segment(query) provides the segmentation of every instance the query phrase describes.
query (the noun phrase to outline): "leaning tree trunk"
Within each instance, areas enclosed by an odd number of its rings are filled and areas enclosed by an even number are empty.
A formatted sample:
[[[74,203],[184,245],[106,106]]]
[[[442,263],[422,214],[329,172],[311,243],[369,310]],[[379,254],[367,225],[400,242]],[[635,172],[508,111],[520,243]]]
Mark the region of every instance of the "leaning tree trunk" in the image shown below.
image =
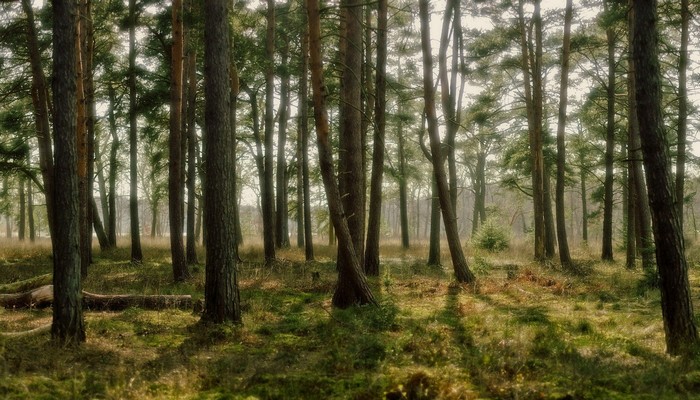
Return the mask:
[[[666,337],[667,352],[673,355],[689,354],[698,346],[699,342],[688,278],[688,267],[684,252],[685,246],[674,189],[670,155],[661,107],[661,74],[658,56],[656,0],[637,0],[633,2],[634,20],[633,54],[635,65],[636,100],[638,109],[643,110],[638,115],[644,165],[648,183],[650,181],[649,201],[652,213],[654,235],[656,242],[656,257],[659,268],[662,312]]]
[[[678,92],[678,122],[675,188],[681,226],[681,230],[683,230],[684,221],[685,187],[685,175],[687,154],[687,130],[688,108],[687,79],[688,56],[689,26],[690,14],[688,0],[681,0],[681,38],[678,70],[678,83],[679,87]]]
[[[75,42],[78,12],[75,1],[53,1],[53,62],[54,136],[55,164],[54,177],[55,187],[54,198],[56,209],[62,211],[54,216],[55,234],[52,238],[53,252],[53,271],[54,299],[51,336],[61,344],[76,345],[85,341],[85,330],[81,303],[79,205],[78,186],[76,98],[77,55]]]
[[[54,226],[54,186],[53,182],[54,172],[54,166],[50,117],[50,110],[47,85],[45,76],[42,66],[41,52],[38,41],[38,37],[34,23],[34,15],[31,0],[22,0],[22,6],[27,18],[27,44],[32,74],[32,101],[34,108],[34,115],[39,154],[39,165],[42,175],[50,236],[54,237],[55,233]]]
[[[421,28],[421,39],[423,59],[423,81],[425,105],[434,173],[438,189],[438,194],[454,270],[457,281],[469,283],[474,281],[475,277],[469,269],[466,259],[462,250],[457,227],[457,222],[452,205],[448,185],[441,154],[441,148],[435,104],[435,96],[432,78],[432,68],[433,64],[430,38],[429,13],[429,0],[420,0]]]
[[[632,48],[634,36],[634,14],[632,4],[629,3],[628,31],[630,46],[630,55],[628,59],[628,98],[629,102],[628,113],[629,144],[630,150],[628,156],[631,168],[630,172],[634,179],[634,185],[633,190],[636,201],[634,211],[637,222],[638,247],[641,247],[642,268],[649,273],[655,274],[654,243],[652,236],[651,219],[647,189],[642,163],[642,156],[639,121],[637,112],[635,75],[636,71]]]
[[[378,304],[368,285],[356,252],[345,215],[335,175],[332,151],[329,135],[330,128],[325,103],[328,88],[324,85],[320,37],[320,20],[318,0],[307,0],[307,6],[309,29],[310,66],[318,149],[321,173],[328,201],[330,216],[338,236],[338,244],[349,258],[349,262],[339,264],[338,284],[332,302],[335,307],[346,308],[355,304]]]

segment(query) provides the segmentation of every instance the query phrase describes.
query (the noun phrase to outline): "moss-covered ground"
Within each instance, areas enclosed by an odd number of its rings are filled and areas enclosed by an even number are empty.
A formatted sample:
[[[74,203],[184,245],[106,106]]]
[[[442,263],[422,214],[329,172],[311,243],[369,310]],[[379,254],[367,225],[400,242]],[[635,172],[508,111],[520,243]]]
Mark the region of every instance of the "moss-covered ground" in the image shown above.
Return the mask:
[[[666,356],[658,290],[644,285],[643,272],[626,270],[621,263],[600,263],[584,251],[578,251],[576,271],[564,271],[555,265],[532,264],[524,247],[496,254],[470,254],[469,260],[479,279],[475,285],[454,284],[448,261],[442,269],[424,265],[425,247],[405,251],[395,246],[383,246],[381,276],[369,280],[382,306],[335,310],[330,303],[336,277],[331,248],[317,247],[317,262],[303,263],[303,252],[295,249],[280,252],[280,261],[269,267],[263,266],[260,248],[243,247],[239,275],[244,316],[242,326],[209,326],[201,324],[196,312],[179,310],[149,311],[134,308],[119,312],[86,312],[87,342],[79,348],[61,348],[51,341],[49,333],[20,337],[0,337],[0,399],[510,399],[657,399],[700,398],[700,357],[674,358]],[[194,266],[192,280],[174,285],[167,247],[145,243],[145,263],[130,265],[127,246],[102,254],[98,249],[83,288],[94,293],[189,294],[198,299],[203,297],[204,266]],[[4,241],[0,247],[0,285],[52,272],[48,246],[18,246]],[[23,331],[51,322],[51,309],[0,310],[0,332]],[[691,258],[691,282],[695,301],[700,291],[700,270]],[[450,260],[445,248],[442,259]]]

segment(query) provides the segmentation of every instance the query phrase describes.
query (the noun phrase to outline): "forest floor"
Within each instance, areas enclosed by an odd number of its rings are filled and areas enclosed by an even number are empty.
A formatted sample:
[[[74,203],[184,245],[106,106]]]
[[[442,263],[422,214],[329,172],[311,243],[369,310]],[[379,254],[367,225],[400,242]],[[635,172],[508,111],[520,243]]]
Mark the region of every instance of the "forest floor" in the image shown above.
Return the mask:
[[[121,312],[85,311],[87,342],[78,349],[56,347],[48,333],[21,337],[0,337],[0,399],[436,399],[659,399],[700,398],[700,357],[674,358],[666,356],[658,290],[647,287],[642,272],[626,270],[621,262],[602,263],[584,250],[574,255],[579,261],[576,273],[563,271],[554,264],[542,266],[529,261],[530,249],[524,247],[497,254],[469,252],[469,261],[479,280],[475,285],[454,284],[449,263],[443,268],[427,267],[424,261],[425,247],[405,251],[396,246],[384,246],[380,278],[369,280],[382,306],[335,310],[330,303],[336,277],[331,248],[317,247],[318,262],[303,263],[303,252],[295,249],[281,252],[281,261],[269,268],[262,265],[260,248],[243,248],[239,276],[243,313],[243,325],[209,326],[199,324],[199,315],[187,310],[145,311],[134,307]],[[129,264],[128,246],[105,253],[95,250],[95,261],[83,286],[88,292],[108,294],[189,294],[198,299],[203,297],[204,266],[194,266],[192,280],[174,285],[167,247],[145,244],[145,261],[141,266]],[[0,285],[51,272],[50,252],[47,246],[29,247],[4,242],[0,248]],[[25,331],[51,322],[51,309],[13,310],[0,309],[0,332]],[[696,303],[700,292],[700,258],[690,254],[693,297]],[[442,260],[450,260],[446,248]]]

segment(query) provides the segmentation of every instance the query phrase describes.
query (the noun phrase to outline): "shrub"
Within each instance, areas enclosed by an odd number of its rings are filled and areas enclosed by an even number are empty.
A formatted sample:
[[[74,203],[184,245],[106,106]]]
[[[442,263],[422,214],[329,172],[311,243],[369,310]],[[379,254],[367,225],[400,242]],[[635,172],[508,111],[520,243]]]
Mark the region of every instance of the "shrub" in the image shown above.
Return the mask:
[[[505,250],[509,247],[510,237],[510,231],[503,226],[498,224],[492,219],[487,219],[485,223],[481,226],[473,237],[472,242],[475,247],[481,249],[491,252],[497,252]]]

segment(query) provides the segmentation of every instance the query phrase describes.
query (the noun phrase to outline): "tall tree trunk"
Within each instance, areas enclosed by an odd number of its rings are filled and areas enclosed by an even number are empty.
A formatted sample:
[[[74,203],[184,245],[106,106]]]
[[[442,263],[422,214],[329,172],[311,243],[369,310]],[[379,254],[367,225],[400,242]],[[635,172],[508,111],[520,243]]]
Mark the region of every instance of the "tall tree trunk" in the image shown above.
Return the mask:
[[[667,352],[673,355],[690,354],[699,344],[698,334],[692,304],[684,242],[671,172],[671,161],[661,109],[661,74],[658,56],[656,0],[637,0],[633,2],[634,20],[633,53],[635,68],[636,100],[638,109],[645,110],[638,115],[644,165],[647,181],[654,183],[649,192],[649,201],[652,213],[654,235],[656,242],[656,257],[659,268],[662,312],[666,337]]]
[[[439,76],[441,91],[442,110],[447,121],[446,127],[447,131],[446,136],[450,199],[452,203],[452,208],[456,211],[457,201],[457,174],[455,148],[455,140],[459,125],[459,120],[457,108],[457,92],[456,88],[459,56],[459,43],[461,28],[461,12],[459,0],[450,0],[446,2],[439,48]],[[448,78],[447,60],[448,60],[447,52],[450,42],[450,26],[454,28],[452,35],[452,55],[451,74]]]
[[[628,62],[628,98],[629,102],[628,113],[628,138],[630,150],[628,155],[631,168],[630,172],[634,179],[635,215],[637,222],[638,245],[641,249],[642,266],[645,271],[655,273],[654,244],[652,236],[651,217],[646,182],[644,178],[640,132],[636,98],[636,70],[632,46],[634,39],[634,11],[632,0],[629,1],[628,30],[630,48]]]
[[[345,46],[341,79],[340,130],[339,177],[341,196],[353,245],[360,265],[364,265],[365,205],[365,176],[363,157],[363,151],[361,103],[362,45],[362,2],[358,0],[341,0],[341,8],[344,15],[344,28],[341,33]],[[349,263],[349,255],[345,251],[344,246],[338,246],[338,265]],[[350,265],[339,266],[339,270],[348,270]]]
[[[112,139],[110,150],[108,180],[108,211],[105,215],[105,220],[107,220],[109,245],[115,248],[117,244],[116,209],[116,183],[118,171],[118,154],[121,143],[120,142],[117,129],[115,112],[116,102],[116,96],[114,87],[111,83],[108,87],[109,108],[107,116],[108,118],[110,134]]]
[[[169,148],[169,176],[168,185],[169,199],[168,203],[169,207],[170,239],[173,274],[175,282],[185,281],[190,275],[189,269],[186,262],[182,233],[183,223],[183,206],[184,200],[182,180],[182,121],[183,101],[182,96],[183,76],[184,38],[182,13],[183,9],[182,0],[172,0],[172,20],[173,38],[171,62],[170,99],[170,125]]]
[[[34,243],[36,238],[36,231],[34,215],[33,192],[33,183],[30,179],[27,182],[27,219],[29,232],[29,236],[30,242]]]
[[[309,29],[310,66],[318,149],[321,173],[328,201],[329,211],[332,222],[337,231],[339,247],[343,247],[343,253],[348,256],[349,262],[338,264],[338,282],[332,302],[335,307],[346,308],[355,304],[377,304],[375,299],[369,287],[356,251],[347,221],[335,175],[331,144],[329,138],[329,122],[325,105],[326,87],[323,82],[323,70],[321,54],[320,33],[320,21],[318,0],[307,0],[307,6]]]
[[[557,131],[557,169],[556,192],[555,200],[556,204],[556,230],[557,234],[560,263],[565,267],[570,266],[572,261],[570,254],[566,229],[565,194],[566,145],[565,132],[567,115],[568,93],[569,58],[570,51],[572,11],[572,0],[566,0],[564,34],[562,50],[561,69]]]
[[[308,112],[308,84],[309,62],[309,30],[308,17],[304,9],[301,14],[304,25],[302,44],[301,64],[299,84],[300,134],[302,158],[301,157],[302,169],[304,232],[305,258],[307,262],[314,260],[313,242],[311,212],[310,185],[309,156],[308,158],[309,148],[308,143],[309,139]]]
[[[433,87],[432,72],[433,61],[430,40],[429,13],[429,0],[420,0],[421,38],[423,61],[423,80],[425,107],[428,124],[428,131],[430,138],[430,145],[433,163],[433,168],[438,190],[438,194],[454,270],[457,281],[469,283],[474,281],[475,277],[469,269],[461,245],[457,228],[457,222],[452,205],[448,185],[441,154],[441,148],[435,104],[435,95]]]
[[[265,68],[265,114],[264,135],[265,149],[261,185],[264,245],[265,260],[269,263],[276,258],[275,243],[275,207],[273,178],[274,158],[273,154],[274,108],[274,63],[275,41],[275,0],[267,0],[267,26],[265,44],[266,63]]]
[[[374,276],[379,276],[379,247],[381,216],[383,172],[384,166],[386,115],[386,79],[387,39],[387,0],[379,0],[377,5],[378,15],[377,38],[376,85],[376,97],[374,107],[375,120],[374,137],[374,143],[372,161],[370,204],[367,236],[366,243],[364,266],[367,275]],[[405,188],[404,186],[403,201],[405,207]]]
[[[88,142],[87,121],[88,115],[85,83],[87,79],[86,55],[87,35],[86,31],[87,9],[85,0],[79,0],[78,5],[78,19],[77,34],[75,40],[77,77],[76,81],[77,111],[77,146],[79,189],[79,216],[81,267],[81,278],[87,277],[90,261],[92,238],[92,224],[89,217],[88,172]]]
[[[401,237],[402,247],[407,250],[410,247],[409,232],[408,207],[408,189],[407,185],[408,179],[407,175],[405,147],[404,126],[403,121],[399,120],[397,128],[398,138],[398,143],[397,156],[399,159],[399,201],[401,225]],[[401,114],[401,106],[399,103],[399,114]]]
[[[636,267],[637,247],[637,226],[636,205],[638,201],[635,195],[635,177],[631,162],[628,162],[628,166],[623,173],[623,179],[625,182],[623,189],[623,216],[625,227],[625,242],[626,254],[625,267],[632,270]],[[627,143],[622,147],[623,155],[623,159],[629,160],[629,137]]]
[[[24,241],[26,235],[25,231],[26,227],[26,204],[25,183],[25,179],[20,177],[19,182],[19,198],[18,200],[19,204],[18,227],[18,238],[20,241]]]
[[[554,257],[556,244],[556,238],[555,219],[552,207],[551,190],[551,180],[550,167],[549,163],[545,163],[544,168],[543,190],[544,206],[545,228],[545,255],[548,260]]]
[[[74,0],[65,1],[57,0],[52,3],[53,7],[53,71],[54,127],[55,173],[54,178],[56,182],[54,196],[55,206],[62,211],[55,214],[55,235],[52,235],[53,255],[53,275],[54,295],[52,329],[52,338],[63,345],[77,345],[85,341],[85,331],[82,311],[80,270],[78,172],[76,140],[77,130],[76,96],[77,56],[75,42],[78,11]]]
[[[541,262],[546,258],[545,249],[544,189],[543,187],[544,181],[543,147],[542,134],[542,115],[541,56],[542,52],[541,45],[541,29],[540,0],[535,0],[535,5],[533,17],[535,28],[536,39],[534,56],[530,53],[528,44],[529,40],[526,27],[523,5],[523,0],[519,0],[519,22],[521,36],[520,40],[522,56],[521,62],[522,66],[526,107],[527,111],[531,164],[532,162],[532,185],[534,224],[534,259]]]
[[[137,21],[136,6],[136,0],[129,0],[129,20],[130,24],[129,31],[129,117],[130,121],[129,126],[130,162],[130,192],[129,199],[130,221],[131,245],[131,262],[140,264],[143,260],[143,256],[141,247],[138,204],[138,174],[137,170],[138,166],[137,159],[138,150],[137,145],[138,141],[137,134],[136,73],[136,47],[135,30]]]
[[[27,43],[32,75],[32,99],[34,110],[35,126],[39,151],[39,165],[42,175],[50,236],[54,237],[55,233],[54,228],[54,186],[53,182],[54,166],[50,117],[50,110],[47,85],[45,76],[42,66],[41,54],[38,42],[38,37],[34,23],[34,15],[31,0],[22,0],[22,6],[27,18]]]
[[[681,0],[681,9],[680,13],[681,21],[681,34],[680,53],[678,69],[678,83],[679,87],[678,92],[678,128],[675,189],[681,227],[683,232],[684,220],[685,188],[687,136],[688,103],[687,84],[688,52],[690,14],[688,0]]]
[[[230,76],[228,0],[210,0],[205,2],[205,148],[206,169],[205,196],[205,212],[207,237],[205,295],[205,307],[201,320],[215,323],[232,322],[237,323],[241,321],[240,297],[236,274],[237,250],[235,244],[234,207],[236,197],[230,174],[235,162],[233,155],[234,139],[230,125]]]
[[[607,27],[606,32],[608,51],[608,81],[606,89],[607,93],[607,115],[606,138],[605,161],[604,200],[602,250],[601,259],[607,261],[613,261],[613,198],[615,134],[615,88],[616,84],[615,67],[615,33],[612,27]],[[605,3],[607,11],[608,5],[608,0]]]
[[[587,198],[588,194],[587,189],[587,173],[584,167],[583,168],[586,157],[585,153],[581,150],[578,155],[578,159],[580,167],[579,174],[581,197],[581,206],[582,240],[586,245],[588,241],[588,217]]]
[[[290,245],[288,229],[289,210],[288,207],[288,191],[287,166],[286,153],[285,149],[287,140],[287,123],[290,112],[290,75],[288,71],[289,65],[289,41],[287,37],[282,37],[283,45],[281,49],[281,64],[283,72],[281,77],[279,115],[278,127],[277,158],[276,193],[276,219],[275,226],[276,230],[275,239],[277,248],[288,248]],[[281,22],[283,26],[288,23],[285,17]]]
[[[187,215],[186,219],[187,223],[186,229],[187,233],[186,244],[186,262],[191,265],[198,264],[196,245],[195,227],[196,211],[196,183],[197,173],[196,150],[196,98],[197,92],[196,59],[196,49],[190,43],[187,56],[188,68],[187,130]],[[233,176],[235,182],[235,173]]]
[[[436,177],[433,172],[431,175],[431,205],[430,224],[429,251],[427,264],[431,266],[441,266],[441,216],[440,203]]]

